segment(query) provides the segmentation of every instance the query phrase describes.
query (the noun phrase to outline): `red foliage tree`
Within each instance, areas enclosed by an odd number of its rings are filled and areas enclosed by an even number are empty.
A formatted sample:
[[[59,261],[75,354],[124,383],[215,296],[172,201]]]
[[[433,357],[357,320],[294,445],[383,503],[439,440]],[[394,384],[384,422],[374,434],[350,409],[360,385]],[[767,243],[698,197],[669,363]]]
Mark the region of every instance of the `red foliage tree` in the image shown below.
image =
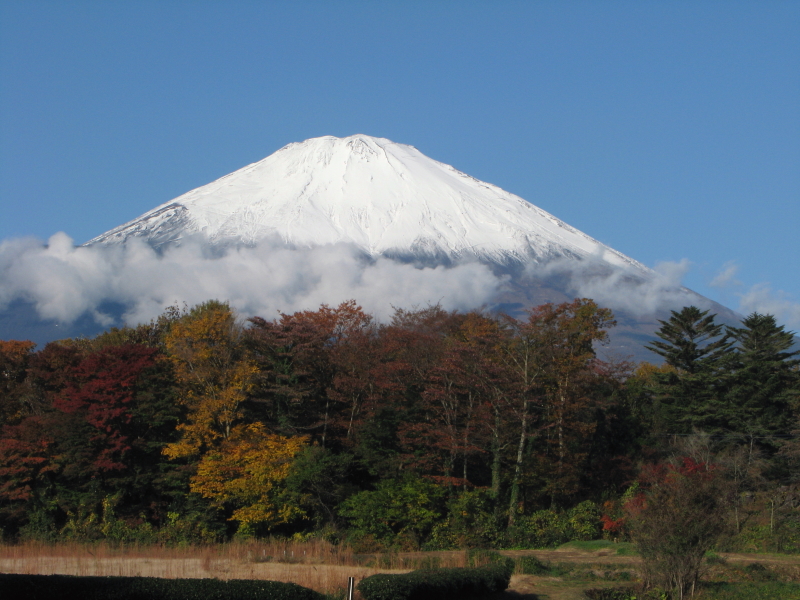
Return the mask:
[[[53,403],[54,408],[66,414],[79,414],[94,430],[90,442],[98,449],[93,459],[93,467],[100,472],[125,469],[122,456],[130,447],[128,437],[125,432],[125,426],[131,422],[132,406],[136,391],[136,383],[143,370],[154,364],[156,350],[137,345],[108,346],[87,355],[67,373],[69,377],[64,386],[55,397]]]

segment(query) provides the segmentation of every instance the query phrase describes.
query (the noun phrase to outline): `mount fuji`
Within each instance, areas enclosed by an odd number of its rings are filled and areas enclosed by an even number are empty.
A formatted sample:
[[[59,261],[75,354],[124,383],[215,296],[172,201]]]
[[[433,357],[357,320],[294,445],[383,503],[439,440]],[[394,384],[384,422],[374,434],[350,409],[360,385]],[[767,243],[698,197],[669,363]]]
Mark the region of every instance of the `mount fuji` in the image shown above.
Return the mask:
[[[411,146],[361,134],[345,138],[321,137],[287,145],[270,156],[172,200],[123,225],[90,240],[86,245],[123,243],[132,238],[142,238],[155,247],[177,243],[190,236],[214,245],[255,244],[274,235],[293,248],[340,243],[352,243],[367,255],[452,262],[472,258],[499,264],[549,262],[556,258],[599,259],[614,267],[630,269],[646,277],[650,270],[634,260],[597,241],[523,199],[430,158]]]
[[[75,303],[71,321],[40,298],[42,287],[31,284],[6,298],[7,310],[0,314],[0,339],[10,333],[40,341],[89,332],[90,327],[145,319],[176,301],[229,300],[245,317],[266,310],[316,307],[349,298],[373,298],[372,305],[406,306],[440,302],[447,308],[482,308],[520,315],[530,306],[588,296],[613,309],[619,321],[610,345],[615,353],[652,361],[653,357],[643,347],[669,310],[692,304],[711,309],[727,322],[739,321],[731,311],[681,286],[678,279],[651,269],[579,231],[523,199],[428,157],[412,146],[364,135],[342,138],[327,136],[287,145],[270,156],[168,202],[77,247],[55,236],[43,251],[75,273],[66,288],[87,301]],[[146,293],[146,303],[126,280],[164,280]],[[243,286],[245,277],[269,282],[270,288]],[[199,290],[189,283],[192,277],[203,282]]]

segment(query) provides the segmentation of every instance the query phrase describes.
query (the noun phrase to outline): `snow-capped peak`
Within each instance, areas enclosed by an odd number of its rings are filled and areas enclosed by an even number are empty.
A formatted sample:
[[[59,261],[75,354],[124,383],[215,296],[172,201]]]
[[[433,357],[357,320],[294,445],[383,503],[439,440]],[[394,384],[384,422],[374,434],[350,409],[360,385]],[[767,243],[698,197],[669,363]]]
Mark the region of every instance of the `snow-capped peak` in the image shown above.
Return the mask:
[[[155,246],[176,243],[188,236],[199,236],[215,244],[255,244],[263,239],[278,236],[288,245],[305,247],[343,242],[354,244],[369,255],[440,256],[456,259],[470,256],[501,263],[512,261],[545,261],[555,257],[597,258],[616,266],[632,267],[641,272],[649,271],[644,266],[575,229],[519,197],[425,156],[412,146],[361,134],[343,138],[327,136],[290,144],[262,160],[187,193],[148,212],[138,218],[89,241],[86,245],[117,243],[139,236]]]

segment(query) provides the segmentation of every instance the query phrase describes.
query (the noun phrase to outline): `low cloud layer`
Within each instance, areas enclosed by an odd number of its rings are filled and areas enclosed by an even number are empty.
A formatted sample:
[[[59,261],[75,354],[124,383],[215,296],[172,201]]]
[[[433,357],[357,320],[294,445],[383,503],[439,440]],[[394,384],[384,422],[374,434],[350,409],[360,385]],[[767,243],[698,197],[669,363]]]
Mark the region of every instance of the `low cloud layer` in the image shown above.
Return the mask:
[[[630,314],[639,317],[647,316],[666,309],[677,309],[688,304],[701,305],[705,299],[683,287],[682,280],[690,266],[688,261],[659,263],[651,272],[637,270],[613,269],[599,261],[588,260],[580,261],[561,259],[542,265],[530,265],[529,274],[535,277],[557,277],[563,280],[567,288],[576,295],[594,299],[598,304],[625,311]]]
[[[488,267],[473,261],[450,267],[422,268],[384,258],[369,261],[354,247],[346,244],[294,250],[273,242],[249,248],[237,248],[214,254],[203,245],[189,241],[160,253],[135,238],[123,246],[76,247],[67,234],[57,233],[45,244],[35,238],[0,241],[0,311],[18,298],[33,303],[40,317],[70,324],[87,313],[102,327],[123,324],[101,309],[110,302],[123,307],[122,322],[130,324],[146,322],[162,313],[170,305],[186,303],[190,306],[211,299],[226,300],[242,314],[275,318],[279,312],[289,313],[354,299],[379,319],[387,319],[397,307],[408,308],[439,303],[446,309],[466,310],[492,303],[506,282],[506,277],[494,274]],[[703,305],[703,299],[681,285],[689,266],[688,261],[658,264],[652,273],[612,269],[600,261],[559,259],[543,265],[529,265],[528,275],[546,280],[553,278],[572,295],[593,298],[600,304],[638,316],[650,316],[659,311],[691,304]],[[780,322],[795,330],[800,328],[800,304],[765,285],[758,285],[739,295],[739,313],[760,312],[774,314]],[[713,283],[723,287],[741,284],[735,280],[736,265],[727,264]]]
[[[395,307],[425,306],[437,302],[447,309],[469,309],[490,301],[504,281],[482,264],[468,263],[449,268],[419,268],[387,259],[365,260],[353,246],[339,245],[297,250],[267,243],[255,247],[232,249],[220,255],[210,255],[206,248],[192,242],[158,253],[142,242],[132,240],[125,246],[76,247],[67,235],[60,233],[51,237],[47,244],[31,239],[11,240],[0,243],[0,310],[17,298],[33,302],[40,317],[70,323],[88,312],[102,326],[114,325],[114,318],[99,311],[104,302],[114,302],[125,306],[123,320],[129,324],[149,321],[170,305],[186,302],[189,306],[211,299],[226,300],[242,314],[273,318],[281,311],[286,313],[317,308],[324,303],[333,305],[354,297],[368,311],[380,318],[389,316]]]

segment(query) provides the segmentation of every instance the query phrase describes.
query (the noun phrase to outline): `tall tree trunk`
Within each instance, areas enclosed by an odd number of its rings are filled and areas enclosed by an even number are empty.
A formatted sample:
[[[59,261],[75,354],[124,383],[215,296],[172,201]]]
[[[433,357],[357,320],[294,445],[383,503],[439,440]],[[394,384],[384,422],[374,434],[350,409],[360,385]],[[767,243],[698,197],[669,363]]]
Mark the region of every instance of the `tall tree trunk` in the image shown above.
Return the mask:
[[[329,415],[329,410],[330,400],[326,395],[326,399],[324,420],[322,437],[321,440],[321,444],[322,448],[325,448],[328,423]]]
[[[492,434],[492,449],[493,455],[491,473],[491,490],[493,499],[497,502],[500,492],[501,466],[500,424],[501,421],[500,412],[496,404],[494,407],[494,426]]]
[[[519,481],[520,481],[525,444],[527,436],[527,412],[528,402],[526,399],[523,404],[520,435],[514,473],[512,481],[509,505],[509,512],[508,527],[514,526],[518,500],[519,500]]]

